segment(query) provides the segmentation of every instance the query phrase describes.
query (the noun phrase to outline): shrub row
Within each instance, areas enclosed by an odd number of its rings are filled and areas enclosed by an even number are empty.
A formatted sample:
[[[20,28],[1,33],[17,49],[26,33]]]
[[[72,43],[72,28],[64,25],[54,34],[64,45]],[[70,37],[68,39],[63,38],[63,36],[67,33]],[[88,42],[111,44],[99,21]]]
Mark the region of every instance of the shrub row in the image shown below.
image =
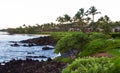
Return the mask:
[[[119,67],[120,69],[120,63],[117,64],[118,61],[119,63],[120,59],[120,58],[115,58],[117,59],[113,58],[115,59],[109,58],[103,58],[105,57],[99,58],[94,58],[91,57],[87,58],[79,58],[74,61],[70,64],[64,69],[63,69],[62,73],[120,73]]]

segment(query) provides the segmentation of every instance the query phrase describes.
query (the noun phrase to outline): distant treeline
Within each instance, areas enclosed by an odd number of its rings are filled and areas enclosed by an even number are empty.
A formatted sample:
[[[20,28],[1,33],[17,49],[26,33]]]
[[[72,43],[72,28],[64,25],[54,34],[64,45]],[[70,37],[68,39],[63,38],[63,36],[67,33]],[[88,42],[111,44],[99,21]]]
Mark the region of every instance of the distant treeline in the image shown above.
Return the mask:
[[[60,16],[55,20],[59,22],[57,23],[46,23],[41,25],[37,24],[33,26],[26,26],[24,23],[24,25],[17,28],[9,28],[5,30],[12,34],[13,33],[23,33],[34,34],[44,32],[59,32],[63,31],[61,32],[71,31],[75,31],[90,32],[102,32],[106,33],[113,32],[120,32],[119,27],[120,29],[120,21],[116,21],[116,22],[111,21],[109,17],[106,15],[101,17],[96,21],[94,21],[95,15],[97,14],[101,14],[101,12],[97,12],[99,11],[93,6],[91,6],[88,10],[84,11],[86,10],[83,8],[79,9],[74,16],[74,17],[69,16],[68,14],[64,14],[63,16]],[[91,18],[90,19],[90,14],[93,17]]]

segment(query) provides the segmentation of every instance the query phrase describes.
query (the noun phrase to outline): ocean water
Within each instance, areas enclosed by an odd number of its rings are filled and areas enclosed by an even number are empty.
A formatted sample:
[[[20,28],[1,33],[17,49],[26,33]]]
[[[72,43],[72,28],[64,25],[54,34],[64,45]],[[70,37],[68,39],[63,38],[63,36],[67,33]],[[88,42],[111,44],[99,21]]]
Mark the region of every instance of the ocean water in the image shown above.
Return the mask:
[[[52,58],[54,58],[58,56],[59,56],[59,54],[55,54],[54,51],[54,49],[50,50],[42,50],[42,47],[44,47],[44,45],[42,46],[36,46],[28,47],[22,46],[14,47],[10,45],[14,43],[10,41],[14,41],[19,42],[19,41],[38,37],[43,37],[46,35],[29,35],[25,34],[27,35],[23,34],[25,35],[19,34],[10,35],[6,32],[0,32],[0,60],[1,64],[3,62],[8,62],[13,59],[17,59],[16,60],[20,59],[25,60],[27,56],[28,57],[30,57],[28,58],[33,57],[30,59],[37,60],[45,60],[48,58],[37,58],[34,56],[44,56]],[[17,44],[23,45],[23,43],[19,43]],[[53,47],[55,46],[51,46],[49,47]]]

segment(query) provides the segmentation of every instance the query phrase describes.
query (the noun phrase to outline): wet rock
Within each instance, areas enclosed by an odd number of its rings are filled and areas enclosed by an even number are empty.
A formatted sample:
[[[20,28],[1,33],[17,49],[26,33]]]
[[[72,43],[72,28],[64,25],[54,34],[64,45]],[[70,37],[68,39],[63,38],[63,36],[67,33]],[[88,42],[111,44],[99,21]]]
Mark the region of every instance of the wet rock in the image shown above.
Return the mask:
[[[28,47],[36,46],[36,45],[32,43],[27,43],[29,44],[24,44],[21,46]]]
[[[25,44],[21,46],[27,47],[29,45]]]
[[[12,43],[11,46],[16,47],[20,46],[16,41],[13,45]]]
[[[54,48],[46,46],[41,49],[43,50],[49,50],[54,49]]]
[[[50,62],[51,61],[53,60],[51,59],[50,57],[46,60]]]
[[[31,43],[30,43],[27,45],[30,47],[35,45]]]
[[[48,58],[45,56],[26,56],[27,59],[36,58]]]

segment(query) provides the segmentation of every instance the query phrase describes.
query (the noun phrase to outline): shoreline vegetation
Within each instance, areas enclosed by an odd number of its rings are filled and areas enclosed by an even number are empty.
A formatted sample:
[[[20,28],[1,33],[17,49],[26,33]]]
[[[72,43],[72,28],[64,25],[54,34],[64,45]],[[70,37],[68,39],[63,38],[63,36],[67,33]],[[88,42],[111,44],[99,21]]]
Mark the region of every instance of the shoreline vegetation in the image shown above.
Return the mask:
[[[69,70],[69,66],[72,65],[73,69],[71,69],[70,70],[73,70],[74,73],[74,67],[77,70],[77,68],[79,73],[79,67],[82,69],[83,68],[79,66],[73,65],[71,64],[76,63],[78,62],[75,60],[82,60],[86,62],[87,59],[91,61],[98,59],[94,63],[98,62],[98,60],[104,57],[105,60],[102,61],[110,61],[110,64],[105,62],[109,67],[109,65],[114,64],[110,68],[115,68],[115,70],[112,71],[116,71],[116,66],[119,67],[117,69],[120,68],[119,64],[118,66],[116,64],[117,63],[120,61],[119,57],[120,55],[119,49],[120,51],[120,36],[115,34],[109,35],[111,34],[106,34],[94,32],[90,33],[76,32],[66,33],[68,32],[61,32],[57,33],[54,36],[54,38],[57,38],[57,42],[55,43],[54,41],[55,47],[55,53],[61,53],[61,56],[56,58],[52,60],[51,61],[50,57],[48,61],[41,62],[29,59],[23,60],[13,60],[7,63],[4,64],[6,65],[2,65],[2,62],[0,66],[0,71],[3,73],[23,73],[58,73],[71,73],[72,71],[69,71]],[[46,38],[47,37],[49,38],[49,36],[46,36],[45,38],[32,38],[34,39],[23,40],[26,41],[28,43],[41,43],[39,42],[35,42],[41,39],[41,40],[45,42],[42,43],[44,43],[50,40],[50,41],[53,41],[53,38],[52,39],[47,39]],[[19,69],[21,69],[21,72],[19,72]],[[50,43],[49,43],[45,45],[52,44]],[[104,69],[104,67],[100,67],[103,68],[100,70]],[[103,65],[101,62],[100,65]],[[107,72],[102,72],[105,73],[109,73]],[[90,70],[88,67],[88,71]],[[75,73],[77,73],[77,71],[76,70]],[[116,73],[120,72],[118,71],[116,72]],[[88,72],[84,72],[82,73],[86,73]],[[111,72],[111,73],[115,73],[115,72]],[[53,36],[54,35],[50,35],[52,36],[52,38]],[[92,61],[91,64],[93,65]],[[52,68],[56,67],[55,68],[55,69]],[[108,70],[109,70],[109,68],[108,66]],[[94,73],[94,71],[91,72]],[[47,71],[45,70],[48,69]],[[105,68],[107,68],[106,66]],[[95,70],[97,70],[96,68]],[[42,63],[44,64],[41,64]],[[94,67],[93,68],[94,70]],[[98,68],[99,70],[99,67]]]
[[[49,23],[41,25],[36,24],[36,26],[26,26],[24,23],[24,25],[17,28],[11,28],[5,29],[2,31],[6,31],[11,34],[16,34],[14,33],[21,34],[44,34],[51,35],[41,38],[35,38],[22,41],[24,42],[31,43],[41,45],[53,45],[55,46],[54,53],[59,53],[62,55],[52,60],[49,57],[48,61],[43,62],[45,61],[38,62],[40,61],[26,60],[25,61],[19,60],[17,61],[13,60],[9,62],[4,65],[0,65],[0,71],[2,71],[2,73],[120,73],[120,26],[120,21],[116,21],[116,22],[111,21],[109,17],[106,15],[102,17],[100,17],[96,22],[94,19],[95,15],[98,14],[100,14],[94,6],[93,6],[86,10],[85,12],[84,8],[79,9],[79,10],[75,15],[74,17],[70,17],[69,15],[65,14],[64,16],[60,16],[57,18],[58,24],[53,23]],[[94,17],[92,18],[90,18],[89,15],[91,15]],[[21,71],[21,72],[19,71],[20,69]]]

